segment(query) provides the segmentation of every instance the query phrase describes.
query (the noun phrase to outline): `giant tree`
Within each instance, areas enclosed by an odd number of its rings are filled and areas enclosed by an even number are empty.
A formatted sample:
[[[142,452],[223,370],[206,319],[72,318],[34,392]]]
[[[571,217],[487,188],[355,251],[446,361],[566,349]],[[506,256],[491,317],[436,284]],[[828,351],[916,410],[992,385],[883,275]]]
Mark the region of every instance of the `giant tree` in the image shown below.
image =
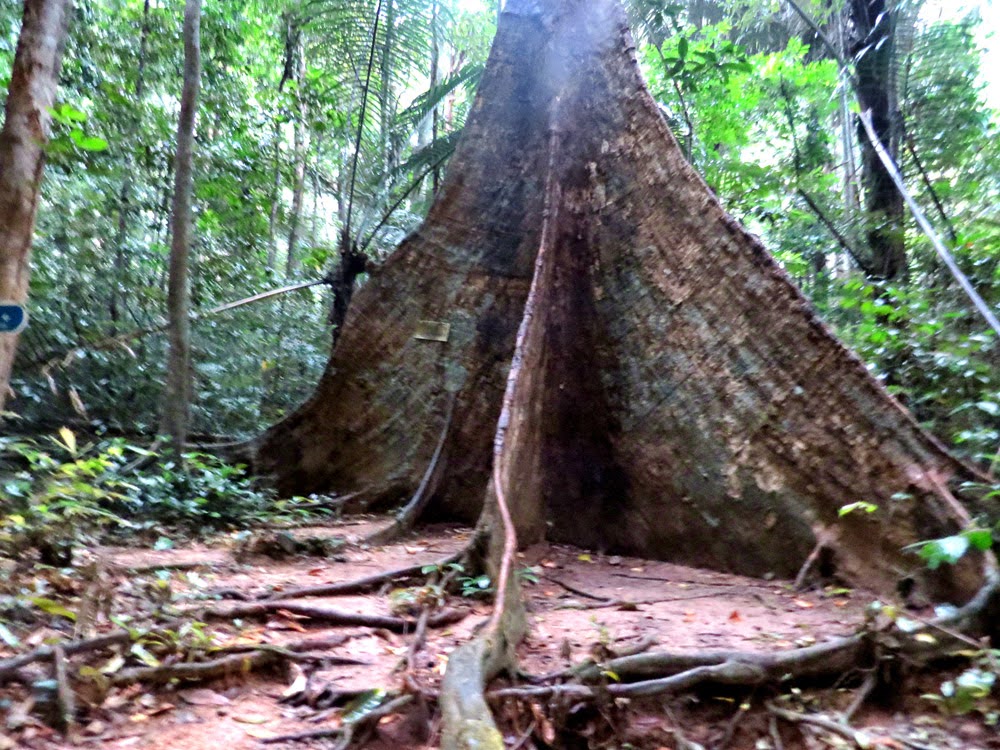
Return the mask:
[[[978,476],[924,431],[823,324],[761,243],[731,218],[687,162],[641,78],[619,0],[508,0],[478,98],[438,196],[423,226],[405,240],[355,297],[325,374],[312,398],[254,444],[257,468],[272,474],[283,492],[354,491],[384,502],[404,498],[452,516],[481,519],[489,568],[498,585],[498,612],[480,638],[452,655],[442,694],[445,747],[493,747],[498,740],[482,698],[480,682],[505,664],[524,624],[508,594],[513,550],[544,538],[755,575],[794,575],[816,548],[826,548],[828,567],[843,579],[888,592],[904,577],[915,577],[932,596],[964,601],[984,582],[979,559],[927,574],[902,548],[922,539],[956,533],[970,519],[952,493],[952,482]],[[840,513],[852,501],[878,507],[875,514]]]
[[[0,137],[0,302],[23,303],[27,300],[30,274],[30,257],[51,115],[50,110],[54,104],[71,0],[25,0],[21,30],[12,70],[3,127]],[[0,413],[7,397],[18,337],[12,333],[0,333]]]

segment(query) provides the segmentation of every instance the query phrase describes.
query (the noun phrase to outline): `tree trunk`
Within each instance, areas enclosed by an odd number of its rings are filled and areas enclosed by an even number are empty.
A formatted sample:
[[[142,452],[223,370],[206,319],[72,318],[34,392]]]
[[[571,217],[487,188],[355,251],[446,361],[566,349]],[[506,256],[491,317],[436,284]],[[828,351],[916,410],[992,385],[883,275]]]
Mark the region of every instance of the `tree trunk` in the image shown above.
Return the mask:
[[[286,266],[286,277],[291,278],[297,273],[299,266],[298,249],[303,210],[308,152],[307,102],[304,90],[306,67],[302,32],[299,28],[294,31],[295,45],[296,117],[294,129],[294,174],[293,197],[290,217]]]
[[[110,331],[111,336],[117,335],[121,312],[121,305],[129,286],[129,261],[127,247],[130,223],[133,171],[126,168],[118,198],[118,219],[114,243],[115,251],[112,271],[111,292],[109,303],[109,314],[112,324]],[[150,0],[145,0],[143,9],[136,82],[134,91],[137,107],[141,109],[144,90],[144,79],[150,24]],[[141,118],[137,112],[136,118],[131,122],[128,142],[132,146],[140,130]]]
[[[887,0],[849,0],[849,17],[853,32],[851,51],[856,67],[858,99],[861,111],[871,113],[873,127],[881,144],[898,164],[900,136],[896,123],[898,116],[893,67],[896,14]],[[859,121],[857,126],[862,158],[862,181],[864,185],[868,227],[867,237],[872,256],[872,276],[889,281],[906,275],[907,269],[904,229],[905,208],[903,199]]]
[[[502,486],[522,546],[543,538],[754,575],[794,576],[822,539],[831,557],[826,572],[885,592],[923,565],[902,549],[904,545],[957,532],[969,519],[946,485],[975,475],[922,429],[823,324],[760,242],[734,221],[687,162],[641,79],[625,17],[617,0],[508,0],[493,51],[461,142],[428,217],[356,294],[326,372],[311,400],[256,441],[256,463],[286,493],[363,491],[386,502],[413,495],[448,424],[433,501],[436,514],[475,519],[489,487]],[[926,574],[931,594],[962,600],[982,583],[978,560]],[[858,500],[878,505],[877,513],[839,515],[840,508]],[[495,437],[499,446],[496,483],[491,481]]]
[[[28,298],[31,250],[50,123],[50,110],[55,101],[61,58],[67,31],[68,18],[72,5],[70,0],[25,0],[21,31],[12,67],[3,128],[0,134],[0,303],[24,304]],[[0,413],[4,411],[19,335],[0,332]]]
[[[184,15],[184,78],[178,129],[171,224],[171,248],[168,287],[169,348],[163,410],[163,432],[170,438],[172,450],[178,454],[183,451],[188,432],[192,392],[190,352],[190,294],[189,261],[191,238],[193,183],[193,158],[196,114],[201,72],[200,49],[200,30],[201,0],[186,0]]]

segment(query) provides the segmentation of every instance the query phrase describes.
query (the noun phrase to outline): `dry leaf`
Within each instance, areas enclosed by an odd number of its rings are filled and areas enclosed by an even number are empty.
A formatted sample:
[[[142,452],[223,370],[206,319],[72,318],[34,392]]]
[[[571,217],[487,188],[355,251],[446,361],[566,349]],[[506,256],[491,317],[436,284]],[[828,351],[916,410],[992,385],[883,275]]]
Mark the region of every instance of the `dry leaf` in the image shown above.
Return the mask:
[[[248,714],[244,715],[233,715],[232,719],[237,722],[242,724],[259,725],[265,724],[271,721],[269,717],[257,714]]]
[[[794,604],[799,607],[805,609],[810,609],[815,608],[815,604],[802,599],[794,599]]]
[[[292,662],[289,667],[293,677],[291,684],[282,693],[282,697],[286,699],[300,694],[304,692],[306,688],[308,680],[307,676],[301,666]]]
[[[728,618],[730,622],[741,622],[742,618],[740,614],[737,610],[734,610]]]
[[[183,692],[179,695],[184,701],[192,705],[201,706],[224,706],[230,704],[230,700],[219,693],[209,689],[201,688]]]
[[[173,704],[169,703],[164,703],[150,710],[148,713],[149,716],[156,716],[173,710],[177,707]]]
[[[249,726],[244,728],[245,734],[255,739],[266,740],[277,736],[276,733],[261,727]]]

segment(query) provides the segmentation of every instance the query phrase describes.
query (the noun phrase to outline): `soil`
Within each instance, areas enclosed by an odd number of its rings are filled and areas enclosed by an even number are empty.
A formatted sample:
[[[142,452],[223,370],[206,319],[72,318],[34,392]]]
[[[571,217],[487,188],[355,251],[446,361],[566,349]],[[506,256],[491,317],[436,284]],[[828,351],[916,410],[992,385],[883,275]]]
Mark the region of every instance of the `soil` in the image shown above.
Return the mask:
[[[601,659],[635,646],[693,652],[722,649],[768,651],[821,643],[857,630],[874,595],[831,585],[797,593],[788,581],[752,579],[634,558],[611,556],[560,545],[540,544],[522,553],[520,564],[531,629],[517,656],[526,675],[548,675],[595,656]],[[286,612],[266,618],[208,622],[203,631],[218,645],[261,643],[276,645],[339,634],[342,643],[328,655],[360,662],[354,665],[304,664],[251,674],[236,674],[205,684],[115,688],[90,703],[83,689],[75,742],[63,739],[30,710],[30,690],[17,684],[0,689],[6,724],[0,727],[0,747],[53,748],[93,745],[108,749],[203,750],[259,748],[264,738],[337,726],[340,712],[314,700],[298,707],[282,700],[298,676],[308,673],[312,695],[401,687],[411,636],[362,628],[332,628]],[[165,550],[102,548],[87,553],[109,562],[117,616],[157,590],[176,608],[205,597],[251,599],[297,588],[357,579],[385,570],[436,562],[464,548],[470,529],[435,525],[397,543],[369,550],[348,543],[331,557],[272,558],[252,554],[253,546],[227,538]],[[764,703],[773,699],[797,711],[824,710],[831,716],[851,703],[862,677],[848,674],[836,689],[800,687],[783,698],[776,693],[710,691],[680,698],[583,709],[579,707],[503,704],[497,711],[510,747],[609,747],[773,749],[778,747]],[[998,705],[988,700],[967,716],[946,716],[922,693],[935,693],[947,675],[911,675],[893,695],[877,695],[855,716],[851,727],[865,732],[871,747],[982,750],[1000,747],[1000,735],[987,719]],[[413,679],[429,694],[437,689],[450,652],[489,618],[489,600],[454,594],[446,606],[467,610],[467,616],[454,626],[428,630],[426,647],[415,658]],[[420,705],[403,715],[386,717],[363,747],[400,749],[436,746],[438,725],[432,710]],[[405,614],[407,596],[389,586],[373,594],[304,599],[299,601],[365,614]],[[296,539],[359,540],[386,521],[368,517],[287,532]],[[852,747],[844,737],[783,722],[777,724],[782,748]],[[67,628],[34,626],[35,631],[17,631],[30,646]],[[274,747],[330,747],[332,739],[270,745]],[[108,662],[108,653],[88,659],[98,668]],[[478,581],[464,581],[466,593],[477,590]],[[48,676],[39,665],[36,679]],[[97,632],[115,627],[104,622]]]

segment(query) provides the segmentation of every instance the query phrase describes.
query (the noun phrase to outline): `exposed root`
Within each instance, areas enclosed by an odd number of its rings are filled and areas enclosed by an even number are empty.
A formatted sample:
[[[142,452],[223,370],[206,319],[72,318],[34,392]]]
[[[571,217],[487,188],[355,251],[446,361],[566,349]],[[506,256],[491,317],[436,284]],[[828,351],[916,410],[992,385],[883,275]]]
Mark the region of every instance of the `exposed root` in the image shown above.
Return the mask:
[[[366,713],[355,721],[346,722],[341,727],[316,730],[277,736],[263,739],[262,744],[275,744],[291,742],[309,741],[333,737],[338,738],[336,743],[332,746],[334,750],[346,750],[356,741],[361,742],[360,736],[373,728],[382,718],[392,715],[413,701],[414,697],[410,695],[403,695],[390,700],[378,708]]]
[[[67,642],[54,646],[43,646],[20,656],[0,660],[0,685],[17,677],[19,670],[35,662],[54,660],[57,647],[61,650],[64,656],[68,656],[102,650],[114,646],[128,643],[133,640],[133,636],[128,630],[121,630],[113,633],[85,640]]]
[[[443,568],[460,560],[468,554],[468,550],[464,549],[435,563],[415,565],[383,572],[352,581],[343,582],[292,589],[261,597],[265,601],[287,600],[310,597],[325,597],[363,593],[376,589],[387,583],[412,578],[419,575],[430,565],[439,568]]]
[[[139,683],[148,684],[164,684],[174,681],[192,682],[209,680],[266,669],[289,660],[299,661],[303,660],[318,661],[341,665],[365,665],[365,662],[317,653],[299,652],[294,648],[270,646],[263,644],[248,653],[233,654],[206,662],[171,664],[154,667],[145,667],[123,670],[112,676],[111,683],[117,686]]]
[[[852,743],[861,750],[865,750],[872,746],[871,739],[864,732],[853,729],[849,726],[820,715],[800,713],[768,704],[768,711],[779,719],[792,723],[810,725],[843,738]]]
[[[293,601],[279,600],[236,604],[229,607],[214,608],[196,611],[200,616],[210,619],[231,619],[247,617],[258,617],[274,614],[286,613],[319,621],[327,625],[368,627],[388,630],[394,633],[413,632],[417,623],[411,619],[392,616],[364,614],[305,604]],[[469,614],[467,610],[445,609],[428,617],[428,627],[438,628],[453,624],[465,618]]]
[[[529,699],[570,698],[577,700],[594,700],[603,695],[615,697],[634,698],[675,694],[688,691],[703,684],[754,686],[762,684],[768,680],[767,672],[758,666],[744,661],[730,660],[717,665],[696,667],[668,677],[640,682],[594,686],[579,684],[503,688],[490,692],[488,698],[492,701],[506,698]]]
[[[857,712],[866,702],[878,684],[877,672],[873,670],[869,671],[848,708],[842,713],[842,722],[848,725]]]

